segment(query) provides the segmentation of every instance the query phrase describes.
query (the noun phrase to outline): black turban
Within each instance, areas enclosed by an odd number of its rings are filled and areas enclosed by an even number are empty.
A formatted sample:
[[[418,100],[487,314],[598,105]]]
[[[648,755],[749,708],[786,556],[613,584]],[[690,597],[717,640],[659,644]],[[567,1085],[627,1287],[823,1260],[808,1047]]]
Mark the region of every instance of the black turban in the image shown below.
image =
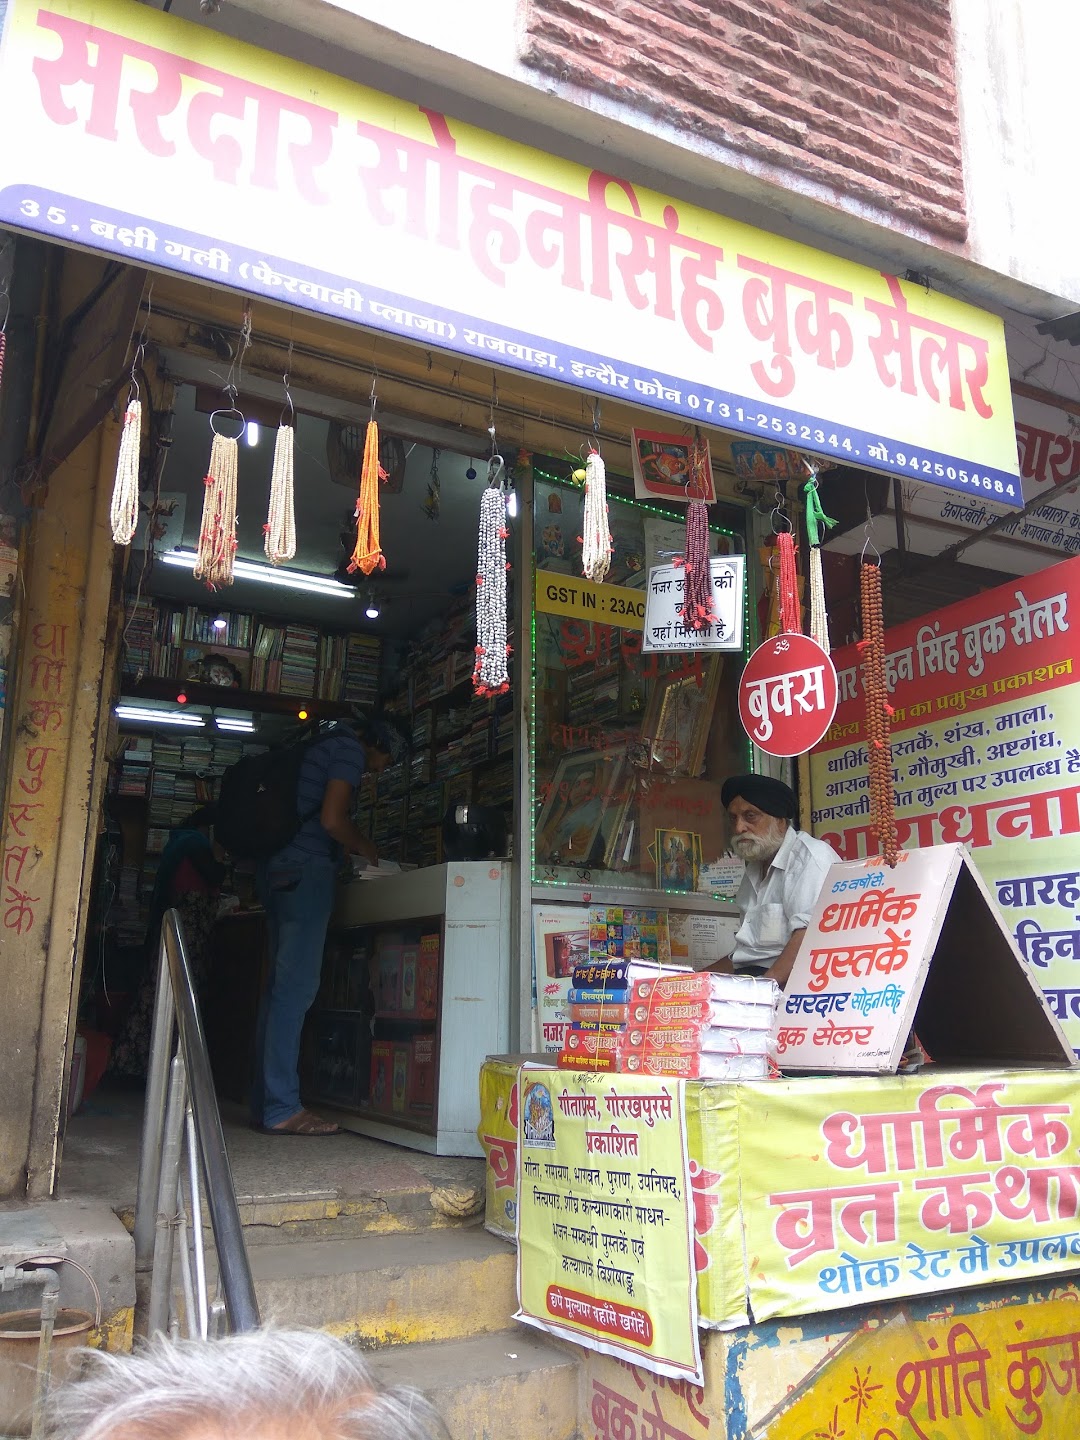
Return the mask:
[[[721,800],[725,810],[735,798],[741,798],[767,815],[793,821],[797,814],[797,801],[795,793],[785,782],[766,776],[746,774],[727,778],[722,787]]]

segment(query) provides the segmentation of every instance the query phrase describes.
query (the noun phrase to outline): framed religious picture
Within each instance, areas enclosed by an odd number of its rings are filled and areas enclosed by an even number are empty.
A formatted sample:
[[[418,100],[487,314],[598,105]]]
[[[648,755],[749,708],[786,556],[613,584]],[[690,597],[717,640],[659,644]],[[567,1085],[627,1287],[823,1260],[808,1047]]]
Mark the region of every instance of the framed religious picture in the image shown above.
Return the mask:
[[[586,868],[602,864],[610,833],[619,812],[619,784],[625,757],[600,751],[571,753],[560,760],[545,794],[535,829],[535,861],[537,865],[565,865]]]
[[[660,676],[655,682],[645,714],[642,737],[648,746],[652,764],[671,775],[696,777],[701,771],[721,675],[723,656],[715,655],[700,660],[690,671],[680,668]]]

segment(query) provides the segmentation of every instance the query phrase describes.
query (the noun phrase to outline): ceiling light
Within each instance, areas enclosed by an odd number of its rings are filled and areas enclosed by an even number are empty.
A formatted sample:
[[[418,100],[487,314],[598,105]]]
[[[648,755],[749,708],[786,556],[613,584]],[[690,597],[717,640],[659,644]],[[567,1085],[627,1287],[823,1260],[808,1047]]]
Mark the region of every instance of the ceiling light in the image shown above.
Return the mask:
[[[234,579],[256,581],[286,589],[308,592],[327,596],[356,597],[356,588],[343,584],[330,576],[267,566],[236,558],[233,565]],[[197,557],[195,551],[184,549],[164,551],[160,557],[162,562],[180,568],[193,570]]]
[[[202,716],[191,712],[168,711],[154,708],[120,704],[116,706],[114,713],[118,719],[132,723],[174,725],[189,728],[204,728],[204,720]]]
[[[258,423],[252,419],[246,422],[245,433],[246,442],[249,447],[253,447],[258,444],[260,432]]]
[[[376,592],[370,588],[366,593],[365,616],[369,619],[374,620],[380,617],[381,610],[380,604]]]
[[[217,616],[212,622],[212,626],[215,631],[220,632],[227,629],[227,619],[222,616]]]
[[[235,717],[216,717],[215,722],[218,729],[224,731],[250,733],[255,732],[256,726],[252,720]]]

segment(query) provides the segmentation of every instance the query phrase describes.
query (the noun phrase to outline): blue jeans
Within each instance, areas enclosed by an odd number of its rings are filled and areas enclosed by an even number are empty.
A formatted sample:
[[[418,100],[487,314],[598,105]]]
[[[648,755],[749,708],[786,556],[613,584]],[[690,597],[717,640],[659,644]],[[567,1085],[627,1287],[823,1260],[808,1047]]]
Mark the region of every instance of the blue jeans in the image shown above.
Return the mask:
[[[336,867],[332,859],[313,856],[297,863],[270,865],[260,872],[259,885],[268,921],[269,975],[260,1006],[255,1045],[255,1073],[251,1101],[253,1122],[275,1127],[301,1111],[298,1064],[303,1021],[319,990],[325,938],[335,894]]]

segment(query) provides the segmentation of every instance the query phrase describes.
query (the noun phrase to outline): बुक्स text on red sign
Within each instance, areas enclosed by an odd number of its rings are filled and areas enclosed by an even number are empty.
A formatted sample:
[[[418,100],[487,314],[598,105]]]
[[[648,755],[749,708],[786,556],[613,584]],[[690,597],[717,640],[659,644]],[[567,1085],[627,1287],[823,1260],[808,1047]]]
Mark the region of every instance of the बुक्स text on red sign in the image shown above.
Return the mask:
[[[837,676],[829,655],[812,638],[796,633],[786,633],[764,642],[749,659],[739,685],[739,708],[742,725],[753,742],[764,752],[782,758],[806,753],[820,743],[832,724],[837,704]]]

